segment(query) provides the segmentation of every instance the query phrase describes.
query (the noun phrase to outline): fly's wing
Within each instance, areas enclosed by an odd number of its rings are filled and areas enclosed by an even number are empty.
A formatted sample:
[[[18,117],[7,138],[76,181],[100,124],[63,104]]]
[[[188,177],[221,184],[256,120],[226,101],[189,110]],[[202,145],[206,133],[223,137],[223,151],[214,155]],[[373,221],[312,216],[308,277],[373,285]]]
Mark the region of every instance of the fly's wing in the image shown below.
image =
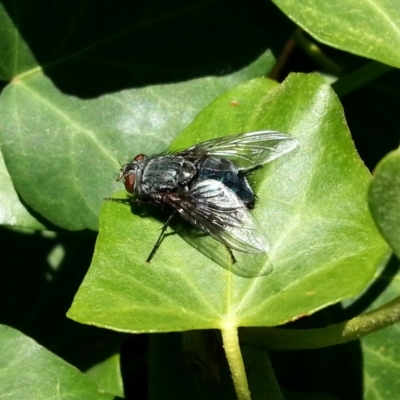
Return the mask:
[[[228,136],[207,141],[191,147],[186,150],[176,153],[179,155],[196,158],[204,156],[217,156],[231,160],[242,170],[250,169],[269,162],[291,151],[298,146],[298,142],[295,138],[277,131],[258,131],[247,133]]]
[[[210,179],[201,181],[194,186],[189,193],[179,194],[171,194],[164,200],[173,207],[188,221],[201,230],[209,234],[217,240],[234,250],[245,253],[260,253],[268,251],[268,246],[258,230],[256,224],[247,208],[234,192],[229,189],[221,182]]]

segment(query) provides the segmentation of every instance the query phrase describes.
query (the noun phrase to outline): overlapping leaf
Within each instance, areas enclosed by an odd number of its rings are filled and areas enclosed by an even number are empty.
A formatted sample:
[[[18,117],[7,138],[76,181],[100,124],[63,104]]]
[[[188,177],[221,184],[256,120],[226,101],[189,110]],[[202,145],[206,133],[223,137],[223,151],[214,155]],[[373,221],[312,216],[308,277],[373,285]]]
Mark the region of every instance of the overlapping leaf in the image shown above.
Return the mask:
[[[391,246],[398,257],[400,256],[400,155],[399,150],[395,150],[386,156],[380,163],[374,172],[374,177],[370,187],[369,196],[370,207],[376,222],[383,235]]]
[[[103,197],[117,187],[114,181],[120,163],[128,160],[136,146],[153,152],[163,150],[198,112],[224,91],[236,84],[264,74],[272,68],[275,58],[268,50],[277,36],[263,22],[240,29],[253,15],[245,16],[236,9],[242,5],[230,3],[230,10],[222,10],[217,3],[201,5],[203,19],[199,20],[198,9],[180,1],[139,6],[135,3],[124,1],[110,8],[106,0],[88,4],[60,1],[56,8],[50,0],[43,0],[40,7],[32,7],[31,3],[18,0],[14,2],[4,1],[0,6],[2,44],[1,49],[0,78],[8,82],[0,97],[0,143],[7,170],[15,189],[25,203],[53,224],[72,230],[98,228],[98,214]],[[39,225],[25,220],[16,213],[8,218],[16,224],[36,229]],[[14,209],[9,205],[16,202],[15,195],[8,191],[3,194],[4,213]],[[196,37],[197,45],[188,47],[187,37]],[[199,23],[213,39],[199,33]],[[244,51],[238,57],[238,45]]]
[[[53,398],[62,399],[77,399],[100,400],[113,399],[114,396],[99,389],[94,383],[78,370],[39,345],[34,341],[8,326],[2,325],[0,329],[0,350],[1,354],[0,363],[0,373],[2,377],[0,384],[0,392],[4,398],[19,400],[36,400]]]
[[[336,48],[385,63],[393,66],[400,67],[400,10],[400,3],[396,0],[373,0],[360,2],[356,0],[346,0],[331,2],[320,0],[308,0],[300,2],[289,0],[274,0],[275,4],[287,15],[300,26],[320,41]]]
[[[84,100],[62,94],[42,73],[36,73],[6,88],[0,100],[0,135],[2,139],[2,149],[7,166],[17,191],[32,208],[56,225],[73,230],[88,228],[97,230],[99,209],[103,199],[116,187],[115,177],[119,169],[119,160],[130,160],[134,148],[142,148],[151,152],[160,151],[168,145],[176,133],[192,120],[195,114],[218,94],[232,85],[259,74],[267,65],[270,56],[265,55],[254,65],[240,72],[224,78],[201,78],[190,82],[136,89],[103,96],[97,99]],[[203,90],[207,85],[210,90]]]

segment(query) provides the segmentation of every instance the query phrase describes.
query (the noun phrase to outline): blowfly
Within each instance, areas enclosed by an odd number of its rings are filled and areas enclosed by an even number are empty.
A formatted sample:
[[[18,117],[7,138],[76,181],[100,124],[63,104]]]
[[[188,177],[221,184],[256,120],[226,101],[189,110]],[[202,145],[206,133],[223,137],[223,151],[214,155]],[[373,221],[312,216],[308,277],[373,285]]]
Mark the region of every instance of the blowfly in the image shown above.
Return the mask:
[[[168,152],[153,156],[139,154],[130,162],[121,167],[117,180],[123,180],[126,189],[130,196],[128,202],[147,204],[164,207],[168,206],[172,209],[172,213],[164,224],[159,237],[146,261],[150,262],[161,243],[165,232],[173,217],[179,215],[196,227],[214,238],[226,246],[232,255],[231,249],[244,253],[260,253],[268,251],[269,246],[259,231],[250,211],[254,207],[255,195],[247,179],[250,173],[267,163],[291,151],[299,145],[295,138],[277,131],[258,131],[209,140],[180,151]]]

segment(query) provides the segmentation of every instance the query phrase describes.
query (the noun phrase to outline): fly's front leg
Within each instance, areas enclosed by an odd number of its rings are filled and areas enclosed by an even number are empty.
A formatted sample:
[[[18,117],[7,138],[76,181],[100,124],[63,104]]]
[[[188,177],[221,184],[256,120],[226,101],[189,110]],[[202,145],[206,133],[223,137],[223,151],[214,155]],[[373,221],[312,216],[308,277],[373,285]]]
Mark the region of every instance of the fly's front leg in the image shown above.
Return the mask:
[[[111,201],[128,205],[133,203],[149,205],[154,205],[154,203],[149,201],[142,200],[129,198],[124,199],[107,197],[108,198],[104,198],[104,200],[109,201]]]
[[[227,246],[226,247],[229,253],[231,258],[232,264],[235,264],[237,261],[233,253],[231,248]]]
[[[175,214],[178,213],[176,209],[168,218],[164,224],[161,230],[159,237],[152,250],[146,261],[146,262],[150,263],[151,260],[160,246],[164,236],[166,230]],[[149,201],[132,198],[125,199],[113,198],[105,198],[105,200],[124,204],[128,205],[134,203],[139,204],[164,206],[164,204],[160,202],[154,201]]]
[[[127,199],[114,198],[109,197],[105,198],[104,199],[104,200],[109,201],[117,202],[118,203],[127,204],[131,203],[131,199],[127,198]]]

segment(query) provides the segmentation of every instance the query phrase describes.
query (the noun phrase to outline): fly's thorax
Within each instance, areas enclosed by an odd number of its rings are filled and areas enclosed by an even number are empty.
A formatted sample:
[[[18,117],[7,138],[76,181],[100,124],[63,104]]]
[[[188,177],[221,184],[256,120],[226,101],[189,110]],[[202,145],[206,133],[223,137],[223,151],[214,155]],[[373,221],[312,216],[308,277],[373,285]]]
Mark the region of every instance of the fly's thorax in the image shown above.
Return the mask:
[[[183,157],[174,155],[164,155],[150,158],[143,171],[142,180],[142,184],[150,196],[153,193],[169,191],[173,191],[179,188],[184,187],[192,180],[197,173],[197,170],[194,164]]]

